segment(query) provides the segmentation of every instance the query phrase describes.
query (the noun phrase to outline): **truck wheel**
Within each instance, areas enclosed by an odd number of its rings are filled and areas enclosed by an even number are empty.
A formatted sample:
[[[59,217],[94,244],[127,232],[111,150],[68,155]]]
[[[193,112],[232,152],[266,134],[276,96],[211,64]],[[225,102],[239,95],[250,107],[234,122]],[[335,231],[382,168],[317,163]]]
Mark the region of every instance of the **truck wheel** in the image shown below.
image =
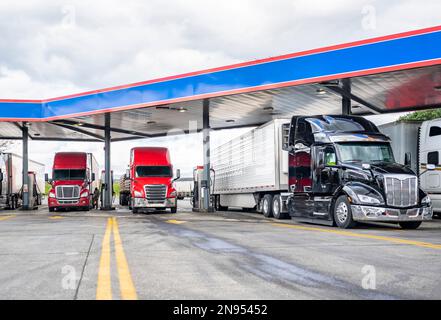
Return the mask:
[[[285,219],[287,218],[287,214],[282,212],[282,200],[280,195],[276,195],[273,197],[272,204],[272,211],[274,218],[279,219]]]
[[[422,222],[420,221],[402,221],[404,222],[399,222],[400,227],[403,229],[407,229],[409,230],[416,229],[420,226]]]
[[[49,208],[49,212],[54,212],[54,209],[56,208],[50,207]]]
[[[132,213],[135,214],[139,213],[138,212],[138,208],[134,208],[133,206],[132,211]]]
[[[350,204],[348,200],[346,195],[341,195],[336,201],[334,207],[334,220],[337,226],[340,228],[346,229],[354,227],[356,223],[353,219]]]
[[[273,216],[272,207],[272,195],[268,194],[267,194],[263,197],[262,202],[263,200],[262,207],[262,211],[264,216],[268,218]]]
[[[177,213],[177,207],[173,207],[171,208],[170,209],[172,214]]]

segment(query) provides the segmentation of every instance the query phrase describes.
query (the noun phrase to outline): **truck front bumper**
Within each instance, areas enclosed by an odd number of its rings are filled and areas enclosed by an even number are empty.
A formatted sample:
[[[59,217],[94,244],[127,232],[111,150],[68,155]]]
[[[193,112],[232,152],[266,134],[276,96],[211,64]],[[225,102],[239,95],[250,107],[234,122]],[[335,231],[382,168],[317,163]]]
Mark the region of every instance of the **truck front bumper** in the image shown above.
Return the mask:
[[[136,208],[171,208],[176,207],[176,198],[166,198],[166,200],[162,203],[149,203],[146,198],[134,198],[133,201],[133,207]]]
[[[89,200],[86,196],[82,198],[76,199],[65,199],[61,200],[54,198],[49,198],[48,201],[48,206],[51,207],[59,208],[74,207],[87,207],[90,205]]]
[[[353,205],[351,206],[353,218],[356,221],[369,221],[390,222],[413,221],[418,221],[431,220],[433,215],[432,207],[422,207],[406,209],[401,209],[382,207],[376,207],[360,205]]]

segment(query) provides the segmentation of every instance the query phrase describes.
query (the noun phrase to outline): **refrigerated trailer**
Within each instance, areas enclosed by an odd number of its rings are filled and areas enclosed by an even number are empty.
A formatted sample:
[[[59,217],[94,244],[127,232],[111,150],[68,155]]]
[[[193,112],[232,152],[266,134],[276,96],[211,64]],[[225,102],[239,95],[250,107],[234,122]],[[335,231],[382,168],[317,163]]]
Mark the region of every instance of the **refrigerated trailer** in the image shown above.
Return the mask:
[[[287,138],[291,119],[275,119],[236,138],[212,150],[212,167],[214,171],[213,192],[216,209],[221,210],[226,210],[231,207],[246,209],[254,209],[267,215],[270,211],[266,206],[270,205],[269,198],[278,197],[285,200],[287,196],[289,175],[288,152],[282,149],[282,143],[283,137]],[[287,209],[285,204],[279,211],[281,217],[287,215]]]
[[[23,169],[23,160],[21,156],[11,153],[0,154],[0,207],[10,209],[16,209],[22,205],[22,191],[23,183],[22,179]],[[29,208],[35,208],[41,204],[42,197],[45,190],[45,183],[44,179],[45,165],[32,160],[29,160],[28,164],[29,188],[28,186],[29,196]]]
[[[433,211],[437,214],[441,214],[441,165],[440,161],[441,143],[441,118],[427,121],[400,121],[384,124],[378,127],[381,131],[392,139],[391,144],[397,162],[411,168],[418,176],[427,169],[427,164],[434,165],[435,169],[419,177],[421,187],[431,198],[433,207]]]

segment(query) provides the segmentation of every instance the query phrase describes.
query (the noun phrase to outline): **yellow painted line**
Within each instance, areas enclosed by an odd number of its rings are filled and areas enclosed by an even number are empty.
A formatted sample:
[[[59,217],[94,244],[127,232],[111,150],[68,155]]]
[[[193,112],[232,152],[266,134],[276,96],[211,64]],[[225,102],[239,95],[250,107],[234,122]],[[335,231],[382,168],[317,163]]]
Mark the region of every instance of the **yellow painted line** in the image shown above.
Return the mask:
[[[172,220],[167,220],[166,223],[175,224],[181,224],[186,223],[186,221]]]
[[[393,243],[404,244],[434,249],[441,249],[441,244],[436,244],[425,242],[418,241],[399,238],[383,236],[375,235],[363,234],[347,231],[327,229],[323,228],[315,227],[310,227],[294,225],[287,224],[281,223],[271,223],[275,226],[293,229],[309,231],[316,231],[321,232],[341,235],[351,237],[379,240]]]
[[[105,233],[103,238],[98,276],[96,295],[96,300],[112,300],[111,280],[110,259],[110,240],[112,229],[112,224],[113,222],[111,218],[108,218]]]
[[[128,263],[125,255],[121,239],[116,218],[114,216],[113,221],[113,226],[114,242],[116,259],[116,263],[118,272],[121,298],[124,300],[137,300],[137,295],[136,290],[131,276]]]
[[[50,216],[49,219],[55,220],[59,219],[63,219],[63,217],[61,216]]]
[[[6,220],[12,218],[16,216],[14,215],[9,215],[7,216],[0,216],[0,221]]]

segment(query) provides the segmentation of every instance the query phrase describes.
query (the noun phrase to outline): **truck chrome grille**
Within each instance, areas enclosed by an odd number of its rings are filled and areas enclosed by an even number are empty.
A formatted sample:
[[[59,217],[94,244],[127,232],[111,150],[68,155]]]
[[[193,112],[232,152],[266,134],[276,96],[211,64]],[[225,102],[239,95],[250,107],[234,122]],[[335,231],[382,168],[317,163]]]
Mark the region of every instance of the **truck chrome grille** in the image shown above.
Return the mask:
[[[144,188],[147,200],[149,204],[162,204],[165,202],[166,198],[167,190],[167,186],[165,185],[145,185]]]
[[[387,204],[391,206],[402,207],[407,207],[417,205],[418,197],[418,182],[416,176],[402,175],[386,175],[384,185],[385,183],[385,189]]]
[[[56,198],[59,199],[75,199],[79,198],[79,192],[80,190],[79,186],[57,186],[56,189]]]

